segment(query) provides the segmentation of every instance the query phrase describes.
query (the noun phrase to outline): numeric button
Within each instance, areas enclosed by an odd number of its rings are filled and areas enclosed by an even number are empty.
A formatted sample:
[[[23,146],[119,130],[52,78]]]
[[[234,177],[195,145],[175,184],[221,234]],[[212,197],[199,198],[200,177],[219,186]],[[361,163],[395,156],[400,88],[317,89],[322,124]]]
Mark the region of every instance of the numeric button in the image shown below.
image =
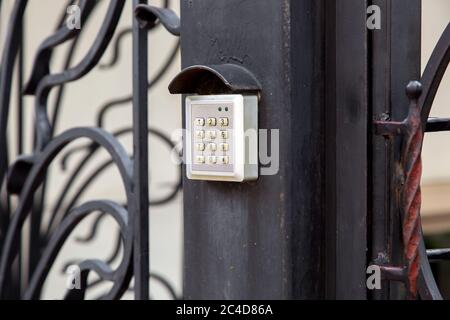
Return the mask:
[[[215,126],[217,125],[217,121],[216,118],[208,118],[207,121],[208,126]]]
[[[211,152],[215,152],[217,149],[217,145],[214,143],[210,143],[209,145],[209,149]]]
[[[216,131],[208,131],[207,134],[207,138],[210,140],[215,140],[217,136]]]
[[[205,157],[203,156],[197,156],[196,159],[197,164],[204,164],[205,162]]]
[[[229,119],[227,118],[220,118],[219,121],[219,123],[221,127],[225,127],[229,126]]]
[[[209,156],[208,159],[208,163],[211,164],[216,164],[217,162],[217,157],[215,156]]]
[[[202,130],[198,130],[197,132],[196,130],[196,135],[197,139],[204,139],[205,135],[205,132]]]
[[[227,156],[223,156],[219,157],[219,163],[223,165],[225,165],[229,164],[229,157]]]
[[[198,126],[205,126],[205,119],[203,118],[196,118],[195,121],[195,125]]]
[[[203,143],[197,143],[196,148],[197,146],[197,150],[201,152],[205,151],[205,144]]]
[[[229,151],[229,144],[227,143],[221,143],[220,146],[220,150],[225,152]]]

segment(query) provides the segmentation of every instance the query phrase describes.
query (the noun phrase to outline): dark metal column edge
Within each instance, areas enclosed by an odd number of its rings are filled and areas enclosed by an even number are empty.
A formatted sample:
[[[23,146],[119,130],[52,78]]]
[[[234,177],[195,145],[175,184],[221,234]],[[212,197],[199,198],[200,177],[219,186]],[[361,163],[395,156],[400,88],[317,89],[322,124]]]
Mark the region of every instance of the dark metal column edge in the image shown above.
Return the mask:
[[[292,215],[291,240],[293,299],[323,299],[325,295],[325,231],[325,220],[327,216],[325,205],[325,192],[324,188],[325,166],[325,111],[325,14],[326,0],[300,1],[295,0],[290,3],[291,15],[290,19],[291,103],[293,107],[291,114],[293,121],[301,124],[301,126],[293,125],[291,129],[292,135],[295,142],[292,146],[291,165],[293,178],[291,182],[293,193],[298,193],[297,197],[292,197],[289,210]]]
[[[366,299],[366,274],[367,234],[368,168],[367,145],[368,111],[367,44],[366,11],[367,1],[338,0],[327,8],[328,15],[334,15],[335,25],[328,25],[329,37],[327,41],[327,114],[327,126],[328,130],[326,144],[328,149],[326,162],[327,168],[327,234],[327,281],[331,281],[327,291],[327,298],[348,299]]]
[[[320,8],[316,0],[267,1],[253,0],[194,0],[181,2],[182,56],[183,68],[195,65],[211,65],[229,63],[241,65],[254,74],[262,88],[259,109],[259,124],[261,129],[273,129],[279,129],[280,168],[276,175],[262,176],[256,183],[232,184],[184,180],[184,223],[185,249],[184,286],[186,299],[266,299],[321,298],[321,256],[322,200],[322,121],[323,104],[320,99],[323,94],[320,83],[323,79],[321,67],[321,32],[318,28],[316,18]]]
[[[149,296],[149,216],[148,209],[149,205],[148,184],[148,83],[148,30],[140,28],[138,23],[133,15],[133,125],[134,173],[133,177],[134,183],[134,204],[135,208],[129,213],[134,215],[133,220],[134,224],[134,268],[135,298],[138,300],[148,300]],[[147,0],[133,0],[133,13],[136,6],[140,4],[147,4]]]

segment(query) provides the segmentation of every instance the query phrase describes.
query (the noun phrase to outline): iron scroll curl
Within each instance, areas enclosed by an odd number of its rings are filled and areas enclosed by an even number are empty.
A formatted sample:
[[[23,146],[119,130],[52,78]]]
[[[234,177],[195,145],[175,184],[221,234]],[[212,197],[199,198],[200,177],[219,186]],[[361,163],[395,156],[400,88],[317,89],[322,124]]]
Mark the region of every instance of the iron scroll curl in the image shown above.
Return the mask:
[[[118,139],[133,132],[134,127],[126,127],[110,134],[102,128],[75,127],[54,137],[55,127],[60,113],[64,86],[85,76],[98,66],[116,32],[126,0],[110,0],[102,24],[93,43],[79,63],[72,67],[73,52],[79,41],[82,30],[68,29],[64,23],[64,13],[54,33],[45,39],[37,50],[29,79],[21,93],[34,96],[36,113],[35,130],[35,144],[31,154],[19,155],[11,164],[5,156],[8,149],[7,128],[13,69],[17,53],[23,49],[17,32],[11,32],[22,26],[28,1],[18,0],[14,5],[3,55],[0,76],[0,111],[1,116],[0,139],[1,150],[5,150],[0,160],[0,181],[4,184],[1,193],[2,201],[0,208],[0,299],[40,299],[45,282],[62,246],[78,224],[89,216],[99,212],[101,217],[110,216],[116,221],[119,231],[113,256],[106,261],[96,260],[75,261],[81,271],[82,290],[69,290],[65,299],[84,299],[89,288],[103,281],[112,282],[112,287],[99,298],[104,299],[120,299],[130,288],[130,281],[135,274],[133,258],[136,246],[136,218],[138,209],[135,185],[135,157],[128,153]],[[66,148],[81,139],[89,141],[85,150],[90,154],[104,149],[110,157],[105,168],[113,166],[118,169],[125,192],[126,203],[120,203],[110,200],[99,200],[78,204],[84,190],[78,190],[74,198],[62,207],[55,206],[57,214],[47,230],[41,230],[43,212],[36,209],[44,203],[46,185],[50,167]],[[38,252],[39,259],[29,272],[24,292],[12,293],[10,289],[13,273],[18,271],[14,264],[21,251],[20,241],[25,220],[31,216],[33,223],[33,229],[41,232],[29,238],[34,250]],[[71,41],[63,72],[52,73],[49,68],[55,49],[62,44]],[[78,2],[80,8],[82,20],[86,21],[92,17],[99,1],[82,0]],[[149,89],[162,78],[174,61],[179,47],[178,41],[160,71],[149,85]],[[151,201],[150,205],[163,205],[174,199],[181,188],[181,177],[165,197]],[[113,67],[120,58],[118,47],[121,40],[132,29],[128,28],[118,36],[112,62],[102,65],[101,70]],[[170,283],[162,276],[152,271],[149,278],[162,284],[173,298],[179,298]],[[148,128],[148,133],[163,142],[166,147],[174,148],[172,141],[162,132],[153,128]],[[4,206],[3,199],[14,195],[18,195],[17,207],[10,211],[13,206]],[[58,89],[54,109],[49,108],[49,94],[54,89]],[[110,262],[120,256],[119,268],[110,268]],[[159,19],[148,29],[152,30],[159,25],[169,27]],[[95,273],[99,278],[92,282],[88,282],[89,273]],[[165,0],[159,10],[166,11],[170,2]],[[88,240],[94,238],[98,228],[98,223]],[[5,225],[4,216],[11,216]],[[102,170],[90,179],[91,183]],[[53,109],[53,116],[48,115]]]

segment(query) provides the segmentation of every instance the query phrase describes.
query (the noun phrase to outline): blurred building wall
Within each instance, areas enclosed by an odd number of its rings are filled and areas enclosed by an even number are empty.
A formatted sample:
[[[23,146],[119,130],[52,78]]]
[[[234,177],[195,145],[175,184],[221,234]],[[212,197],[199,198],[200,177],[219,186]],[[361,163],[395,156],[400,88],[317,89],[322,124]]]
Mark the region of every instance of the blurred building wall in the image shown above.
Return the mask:
[[[427,183],[450,180],[450,132],[445,133],[440,133],[428,134],[425,140],[423,153],[424,169],[424,182]],[[423,0],[422,43],[422,69],[424,69],[439,38],[447,25],[450,21],[450,1],[446,0]],[[442,83],[431,112],[431,116],[442,117],[450,117],[450,72],[447,72]]]

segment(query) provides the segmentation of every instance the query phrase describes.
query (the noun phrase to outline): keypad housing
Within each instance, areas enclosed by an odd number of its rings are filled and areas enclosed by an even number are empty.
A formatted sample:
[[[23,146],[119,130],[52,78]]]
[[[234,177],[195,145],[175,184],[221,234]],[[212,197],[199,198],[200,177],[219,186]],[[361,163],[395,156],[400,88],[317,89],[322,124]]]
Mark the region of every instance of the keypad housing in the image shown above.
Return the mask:
[[[246,155],[250,158],[257,159],[258,148],[257,143],[247,143],[245,135],[247,130],[258,130],[258,100],[257,96],[237,95],[210,95],[206,96],[199,95],[186,97],[186,111],[185,120],[186,124],[185,149],[185,155],[187,178],[197,180],[223,181],[240,182],[258,179],[258,163],[246,163]]]

